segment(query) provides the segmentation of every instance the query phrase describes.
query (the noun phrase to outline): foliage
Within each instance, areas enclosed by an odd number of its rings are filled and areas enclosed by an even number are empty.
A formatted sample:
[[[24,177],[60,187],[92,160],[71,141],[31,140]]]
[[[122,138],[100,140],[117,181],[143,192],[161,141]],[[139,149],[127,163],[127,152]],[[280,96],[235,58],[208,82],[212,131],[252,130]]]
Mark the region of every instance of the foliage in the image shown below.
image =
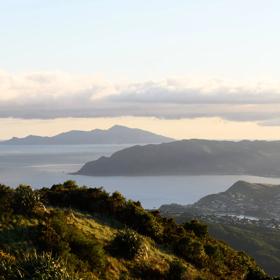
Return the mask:
[[[178,240],[174,247],[175,253],[177,254],[186,260],[197,266],[202,268],[204,266],[205,262],[205,256],[204,249],[201,243],[191,238],[191,237],[186,236]]]
[[[8,225],[10,222],[13,211],[12,207],[13,197],[13,193],[12,189],[4,185],[1,185],[0,183],[0,228],[5,225]]]
[[[53,253],[58,256],[64,256],[71,260],[74,263],[81,267],[81,266],[85,267],[86,265],[81,263],[76,261],[79,259],[91,266],[93,270],[102,269],[105,265],[105,260],[104,251],[102,247],[98,243],[93,236],[88,237],[72,225],[65,224],[66,216],[62,211],[56,211],[52,213],[52,214],[44,224],[40,224],[37,228],[37,243],[39,248],[43,251],[48,251]]]
[[[176,260],[171,263],[167,274],[167,279],[170,280],[185,280],[189,278],[187,274],[187,271],[185,267],[180,260]]]
[[[63,184],[55,185],[50,189],[45,188],[35,192],[29,186],[21,186],[14,190],[0,185],[0,202],[6,205],[1,216],[7,215],[4,224],[1,219],[0,236],[1,249],[14,255],[17,259],[10,259],[2,258],[0,265],[2,272],[8,274],[12,271],[16,276],[15,267],[22,273],[40,264],[39,259],[50,258],[50,263],[58,263],[70,273],[76,273],[80,279],[116,279],[134,277],[140,279],[188,279],[189,275],[206,279],[243,279],[247,274],[249,279],[257,273],[265,275],[251,258],[244,254],[234,251],[224,243],[214,240],[208,235],[206,226],[199,221],[193,221],[180,226],[172,219],[161,217],[157,211],[148,211],[142,208],[141,203],[125,199],[120,193],[116,192],[111,195],[101,188],[94,188],[78,187],[74,181],[68,181]],[[34,249],[38,251],[38,257],[20,257],[16,251],[27,252]],[[48,208],[39,215],[34,209],[38,208],[39,198],[38,193],[42,201]],[[148,248],[144,254],[142,248]],[[184,270],[191,265],[191,270]],[[110,256],[105,248],[109,248]],[[172,261],[178,258],[178,262]],[[52,271],[50,265],[48,271]]]
[[[202,238],[206,236],[207,236],[208,232],[207,225],[204,224],[196,220],[192,220],[189,222],[187,222],[183,224],[184,228],[188,231],[192,231],[197,237]]]
[[[62,184],[53,185],[52,188],[52,190],[56,190],[57,191],[62,190],[60,191],[67,190],[74,190],[78,188],[78,186],[76,182],[72,180],[68,180],[66,181]]]
[[[139,202],[127,201],[118,193],[113,193],[111,196],[101,188],[93,188],[89,189],[83,188],[73,189],[69,189],[64,185],[55,185],[49,190],[42,190],[41,194],[46,203],[48,203],[54,206],[63,207],[70,207],[78,209],[81,211],[87,211],[91,213],[96,212],[113,216],[115,218],[121,222],[142,234],[149,236],[155,239],[159,239],[162,232],[162,227],[153,214],[144,210]]]
[[[262,270],[258,269],[249,269],[248,274],[247,272],[246,280],[268,280],[269,278],[269,277],[265,275],[265,274]]]
[[[269,273],[272,275],[279,275],[280,259],[280,234],[279,230],[276,230],[264,228],[254,225],[241,225],[243,226],[232,224],[218,224],[209,224],[209,229],[210,233],[218,239],[223,240],[229,244],[237,250],[243,250],[248,254],[254,257],[259,264]]]
[[[204,245],[204,250],[206,254],[210,257],[215,259],[216,261],[222,258],[222,256],[221,251],[220,251],[218,246],[215,244],[208,243]]]
[[[105,264],[105,254],[103,249],[94,238],[90,238],[85,236],[85,235],[78,231],[74,229],[73,229],[70,234],[68,242],[71,249],[71,252],[74,254],[80,259],[87,262],[93,270],[101,270],[104,268]]]
[[[13,204],[13,208],[15,212],[16,213],[26,215],[30,215],[36,205],[40,200],[39,194],[37,192],[33,191],[31,187],[29,186],[23,185],[19,185],[21,186],[17,187],[14,193]]]
[[[46,253],[39,255],[35,251],[31,253],[27,253],[19,257],[13,261],[5,259],[0,259],[0,279],[11,280],[18,280],[16,279],[29,280],[31,279],[36,280],[71,280],[76,279],[73,274],[70,276],[67,272],[66,267],[64,263],[61,259],[54,259],[50,254]]]
[[[120,231],[113,240],[110,245],[110,250],[113,255],[127,259],[133,259],[138,253],[142,245],[142,241],[138,234],[134,231],[127,229]]]
[[[164,272],[155,267],[148,263],[144,262],[145,263],[138,264],[138,265],[134,267],[132,275],[137,279],[154,280],[165,280],[166,278],[166,276]]]

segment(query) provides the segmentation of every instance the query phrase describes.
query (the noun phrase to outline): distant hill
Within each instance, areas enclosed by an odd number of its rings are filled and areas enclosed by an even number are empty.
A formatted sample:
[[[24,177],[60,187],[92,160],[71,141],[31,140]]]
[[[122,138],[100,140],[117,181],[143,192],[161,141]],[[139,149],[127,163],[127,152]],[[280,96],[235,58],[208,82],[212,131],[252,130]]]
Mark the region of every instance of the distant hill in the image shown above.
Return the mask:
[[[174,219],[181,224],[193,219],[198,219],[208,224],[209,232],[215,237],[228,243],[237,250],[241,250],[253,256],[262,267],[269,273],[273,275],[280,275],[280,211],[280,185],[274,185],[250,183],[242,181],[238,181],[230,187],[227,191],[216,194],[208,195],[191,205],[183,205],[173,204],[161,206],[159,210],[161,215]]]
[[[99,159],[88,163],[84,165],[78,174],[97,176],[100,175],[110,176],[119,175],[210,175],[233,175],[237,174],[244,175],[248,175],[280,177],[280,141],[239,141],[241,142],[227,141],[195,140],[185,140],[155,145],[135,146],[116,152],[110,157],[102,157]]]
[[[6,141],[0,142],[0,144],[5,145],[68,145],[91,144],[137,144],[158,143],[169,142],[174,140],[174,139],[159,135],[146,131],[139,129],[116,125],[107,130],[96,129],[91,131],[81,131],[75,130],[67,132],[62,133],[52,137],[44,137],[31,135],[23,138],[17,138],[15,137],[11,139]]]
[[[191,205],[184,206],[175,204],[165,205],[161,206],[161,211],[164,212],[181,214],[188,213],[207,215],[219,215],[223,214],[230,215],[239,215],[250,216],[263,219],[273,219],[280,220],[280,185],[275,185],[251,183],[243,181],[238,181],[227,190],[224,192],[208,195],[202,198],[197,202]]]
[[[207,211],[209,213],[226,213],[231,214],[251,216],[260,218],[275,219],[280,219],[280,185],[256,184],[255,182],[254,184],[242,181],[238,181],[226,191],[221,193],[209,195],[201,199],[192,206],[197,208],[203,211],[203,212]]]

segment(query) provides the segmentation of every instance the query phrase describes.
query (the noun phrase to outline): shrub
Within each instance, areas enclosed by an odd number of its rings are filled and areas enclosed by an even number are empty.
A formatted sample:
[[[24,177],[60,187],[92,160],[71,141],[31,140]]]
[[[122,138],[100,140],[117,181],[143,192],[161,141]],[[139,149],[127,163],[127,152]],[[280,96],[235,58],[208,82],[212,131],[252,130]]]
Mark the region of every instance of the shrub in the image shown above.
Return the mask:
[[[205,258],[204,250],[202,244],[199,242],[190,237],[187,237],[187,236],[180,239],[175,243],[174,248],[175,253],[179,256],[190,262],[200,268],[204,266]]]
[[[129,200],[121,210],[118,216],[117,217],[120,221],[131,227],[135,230],[141,234],[148,236],[154,239],[155,240],[159,240],[163,230],[162,225],[158,222],[156,218],[153,214],[148,212],[144,210],[138,202],[134,202]]]
[[[2,251],[0,251],[0,280],[5,280],[16,279],[16,277],[20,276],[17,270],[16,272],[14,268],[15,259],[16,258],[14,258],[8,254],[7,254]]]
[[[73,275],[69,275],[67,271],[65,263],[60,259],[54,259],[51,255],[46,253],[39,255],[35,252],[25,254],[17,258],[17,261],[14,262],[1,259],[0,266],[0,279],[11,280],[18,280],[16,279],[29,280],[31,279],[36,280],[71,280],[78,279]]]
[[[73,225],[68,225],[65,222],[66,215],[61,211],[55,211],[45,224],[40,224],[37,228],[37,244],[41,250],[49,251],[53,253],[58,256],[63,256],[69,258],[73,263],[81,267],[86,266],[80,262],[84,262],[91,266],[94,270],[103,268],[105,264],[105,256],[104,251],[102,247],[93,237],[89,238]],[[74,257],[77,256],[80,261],[77,261],[77,258]]]
[[[156,267],[153,267],[151,264],[147,263],[142,263],[133,268],[132,274],[133,272],[133,274],[136,278],[137,279],[154,280],[162,280],[166,279],[166,276],[164,272],[160,270]]]
[[[216,259],[216,260],[221,258],[221,251],[220,251],[218,246],[217,245],[213,245],[209,243],[205,245],[204,246],[204,250],[205,252],[208,256],[213,258]]]
[[[255,269],[250,268],[247,274],[245,279],[248,280],[266,280],[270,279],[270,278],[266,276],[264,272],[260,269],[255,268]]]
[[[142,240],[140,236],[135,232],[131,230],[127,229],[120,231],[110,244],[110,249],[111,253],[115,256],[120,257],[127,259],[132,259],[138,254],[140,249],[142,245]]]
[[[20,186],[16,188],[14,195],[13,206],[14,211],[19,214],[26,215],[28,215],[32,213],[33,209],[35,206],[40,200],[38,193],[34,192],[30,186],[20,185]]]
[[[98,270],[100,271],[104,268],[105,264],[105,253],[102,246],[98,243],[95,239],[87,237],[73,228],[69,240],[69,245],[71,249],[71,253],[75,254],[77,256],[82,260],[87,262],[91,267],[94,270]]]
[[[187,275],[187,271],[185,267],[180,260],[176,260],[171,263],[167,274],[167,279],[170,280],[181,280],[192,279]]]
[[[0,184],[0,228],[3,227],[8,226],[10,225],[10,221],[12,218],[13,209],[12,208],[13,192],[9,187]]]
[[[39,248],[42,251],[52,252],[54,255],[61,256],[67,255],[70,251],[69,244],[63,240],[62,239],[61,237],[49,223],[45,224],[47,225],[43,224],[38,225],[37,230],[37,239],[36,241]]]
[[[68,180],[66,181],[62,184],[56,184],[51,187],[51,190],[56,191],[66,191],[75,190],[79,189],[79,187],[76,182],[77,181],[72,180]]]
[[[208,230],[207,225],[204,224],[196,220],[191,220],[193,221],[187,222],[183,225],[186,230],[188,231],[192,231],[196,236],[200,238],[204,237],[208,234]]]
[[[78,188],[74,187],[66,188],[64,184],[68,185],[67,181],[66,183],[52,186],[51,190],[43,189],[40,191],[45,202],[52,206],[65,207],[72,207],[80,210],[81,211],[87,211],[91,213],[96,212],[109,215],[140,233],[148,236],[158,241],[162,235],[163,229],[157,218],[151,213],[144,210],[139,202],[127,201],[120,193],[116,192],[110,196],[103,188]]]
[[[4,213],[11,211],[12,196],[13,192],[9,187],[0,184],[0,215]]]
[[[74,190],[79,188],[79,187],[76,182],[77,181],[71,180],[67,180],[69,181],[65,181],[63,184],[64,188],[69,190],[73,190],[74,188]]]

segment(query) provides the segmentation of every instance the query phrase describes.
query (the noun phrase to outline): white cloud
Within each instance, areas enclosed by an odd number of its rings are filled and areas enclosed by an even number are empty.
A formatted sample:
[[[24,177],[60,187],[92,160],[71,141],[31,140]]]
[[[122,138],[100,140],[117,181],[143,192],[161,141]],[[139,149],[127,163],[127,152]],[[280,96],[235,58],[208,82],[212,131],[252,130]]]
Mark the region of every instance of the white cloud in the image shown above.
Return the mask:
[[[280,114],[280,84],[275,83],[235,84],[231,82],[218,80],[198,81],[187,79],[169,79],[162,81],[153,81],[138,83],[112,84],[94,76],[69,74],[60,72],[46,72],[23,74],[11,74],[4,72],[0,72],[0,117],[28,118],[47,119],[62,117],[90,117],[147,116],[171,119],[205,117],[219,117],[239,121],[258,121],[264,125],[277,124]]]

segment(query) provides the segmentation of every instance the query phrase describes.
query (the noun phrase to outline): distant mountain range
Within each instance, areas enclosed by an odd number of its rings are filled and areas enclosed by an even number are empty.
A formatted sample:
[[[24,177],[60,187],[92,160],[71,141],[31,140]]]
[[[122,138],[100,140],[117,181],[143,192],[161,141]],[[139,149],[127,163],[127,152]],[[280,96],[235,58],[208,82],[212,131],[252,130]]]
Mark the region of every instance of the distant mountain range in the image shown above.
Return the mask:
[[[115,153],[110,157],[102,157],[97,160],[86,163],[78,173],[79,174],[97,176],[134,176],[145,175],[251,175],[273,177],[280,177],[280,141],[238,141],[240,142],[229,141],[194,140],[185,140],[155,145],[135,146],[121,150]]]
[[[130,128],[123,126],[116,125],[107,130],[96,129],[91,131],[81,131],[75,130],[67,132],[62,133],[52,137],[48,137],[36,136],[32,135],[22,138],[17,138],[15,137],[9,140],[0,142],[0,144],[5,145],[62,145],[97,144],[139,144],[156,143],[160,143],[174,141],[174,139],[156,134],[146,131],[139,129],[134,128]]]
[[[165,205],[161,207],[161,211],[164,212],[175,213],[184,215],[188,213],[192,213],[198,215],[229,215],[253,217],[263,219],[275,219],[280,221],[280,185],[275,185],[251,183],[243,181],[238,181],[227,190],[224,192],[208,195],[202,198],[197,202],[191,205],[186,206],[173,204],[169,205]]]

